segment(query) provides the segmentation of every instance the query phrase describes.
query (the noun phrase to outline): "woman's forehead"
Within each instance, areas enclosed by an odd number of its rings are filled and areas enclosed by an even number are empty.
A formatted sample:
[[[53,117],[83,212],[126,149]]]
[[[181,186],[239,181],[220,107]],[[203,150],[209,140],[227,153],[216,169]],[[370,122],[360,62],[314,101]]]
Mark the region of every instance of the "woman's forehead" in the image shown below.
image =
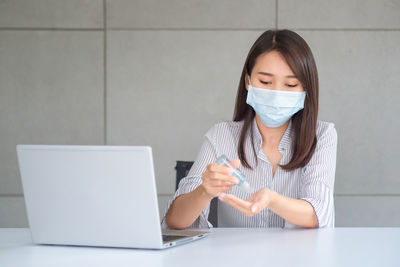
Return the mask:
[[[277,51],[269,51],[258,56],[255,65],[253,69],[253,73],[259,74],[263,75],[265,73],[272,74],[272,76],[279,76],[284,77],[291,76],[295,76],[293,72],[288,64],[282,54]]]

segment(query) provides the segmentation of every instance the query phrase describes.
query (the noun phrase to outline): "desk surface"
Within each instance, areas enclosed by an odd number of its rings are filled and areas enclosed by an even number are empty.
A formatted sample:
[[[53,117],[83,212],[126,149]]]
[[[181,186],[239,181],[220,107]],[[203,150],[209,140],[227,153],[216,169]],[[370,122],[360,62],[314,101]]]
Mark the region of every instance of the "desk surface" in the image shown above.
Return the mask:
[[[107,248],[63,246],[32,245],[29,229],[25,228],[0,228],[0,267],[37,266],[94,266],[98,267],[107,266],[237,266],[245,267],[256,266],[308,266],[386,266],[400,266],[400,228],[345,228],[323,229],[271,229],[215,228],[210,235],[203,239],[180,246],[163,250],[150,250]]]

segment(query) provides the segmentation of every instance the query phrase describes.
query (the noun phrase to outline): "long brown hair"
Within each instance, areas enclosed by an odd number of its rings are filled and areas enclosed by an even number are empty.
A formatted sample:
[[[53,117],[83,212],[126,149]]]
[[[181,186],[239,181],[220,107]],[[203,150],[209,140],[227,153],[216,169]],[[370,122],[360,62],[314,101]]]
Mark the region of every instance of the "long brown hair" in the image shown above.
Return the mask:
[[[252,169],[247,161],[244,148],[246,135],[250,132],[252,146],[255,158],[257,158],[254,143],[252,122],[255,116],[255,112],[253,108],[246,103],[247,93],[245,82],[245,75],[250,75],[259,55],[272,51],[277,51],[284,57],[287,63],[302,85],[306,93],[304,108],[293,115],[291,119],[292,121],[293,140],[291,146],[292,154],[291,160],[285,165],[278,165],[282,168],[289,171],[300,167],[304,167],[310,160],[315,150],[317,141],[316,134],[316,128],[318,112],[318,75],[316,65],[311,50],[303,38],[293,31],[287,30],[268,30],[263,33],[255,42],[251,48],[246,59],[242,72],[238,88],[233,121],[244,121],[239,140],[238,151],[239,158],[243,166]]]

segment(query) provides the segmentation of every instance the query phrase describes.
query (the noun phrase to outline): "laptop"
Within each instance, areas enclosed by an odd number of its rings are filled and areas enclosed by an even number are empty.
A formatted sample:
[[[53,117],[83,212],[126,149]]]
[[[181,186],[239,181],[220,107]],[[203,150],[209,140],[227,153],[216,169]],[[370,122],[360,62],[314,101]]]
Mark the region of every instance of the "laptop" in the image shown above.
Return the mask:
[[[115,247],[157,249],[167,248],[203,238],[207,235],[208,231],[176,230],[167,230],[163,232],[160,223],[152,151],[151,147],[145,146],[78,146],[32,145],[17,145],[17,154],[29,224],[33,242],[39,244]]]

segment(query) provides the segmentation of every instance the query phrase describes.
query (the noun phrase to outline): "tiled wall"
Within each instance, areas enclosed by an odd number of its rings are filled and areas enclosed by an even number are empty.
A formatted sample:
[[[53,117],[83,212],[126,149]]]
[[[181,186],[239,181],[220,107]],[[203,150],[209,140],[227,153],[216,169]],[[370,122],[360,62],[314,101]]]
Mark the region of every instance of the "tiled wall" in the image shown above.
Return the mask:
[[[337,226],[400,226],[400,179],[398,169],[400,158],[400,119],[400,78],[400,1],[314,0],[249,0],[245,1],[219,0],[187,1],[109,0],[0,0],[0,227],[24,227],[28,225],[14,146],[19,143],[141,145],[149,145],[153,147],[161,214],[174,190],[175,179],[174,160],[194,160],[205,132],[216,122],[231,119],[240,72],[249,49],[260,33],[269,28],[290,28],[303,36],[310,45],[316,59],[320,77],[320,120],[335,122],[338,133],[338,153],[335,195]]]

